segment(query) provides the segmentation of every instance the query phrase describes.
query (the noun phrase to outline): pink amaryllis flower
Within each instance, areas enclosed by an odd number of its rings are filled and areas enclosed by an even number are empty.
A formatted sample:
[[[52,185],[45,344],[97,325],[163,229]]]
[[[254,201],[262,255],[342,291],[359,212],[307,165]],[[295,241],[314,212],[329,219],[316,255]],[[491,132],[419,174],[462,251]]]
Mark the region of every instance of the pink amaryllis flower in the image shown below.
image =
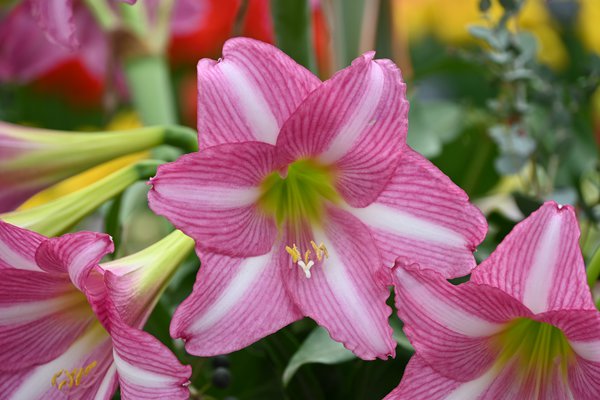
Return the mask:
[[[188,352],[199,355],[210,355],[235,351],[306,315],[326,328],[332,337],[364,359],[393,355],[395,346],[387,320],[391,311],[385,303],[389,293],[383,279],[398,255],[405,255],[448,276],[466,275],[474,265],[472,250],[483,238],[487,226],[479,211],[468,203],[467,196],[434,166],[405,145],[408,105],[400,72],[390,60],[375,60],[373,51],[365,54],[324,83],[274,47],[251,39],[231,39],[224,45],[223,56],[218,62],[204,58],[198,63],[198,123],[200,151],[160,167],[149,195],[150,207],[195,240],[202,266],[192,295],[177,309],[171,324],[171,335],[185,339]]]
[[[85,232],[49,239],[30,231],[19,228],[0,221],[0,349],[0,375],[3,398],[16,399],[47,399],[51,398],[110,399],[119,384],[122,398],[133,399],[177,398],[186,399],[189,395],[187,385],[191,370],[189,366],[182,366],[171,352],[152,336],[140,330],[144,321],[138,320],[131,326],[132,316],[146,315],[147,310],[140,307],[140,301],[123,302],[127,297],[110,294],[120,292],[117,275],[109,273],[111,280],[105,285],[102,269],[97,264],[101,257],[112,250],[113,245],[108,235]],[[129,293],[135,293],[136,286],[134,282],[129,285]]]
[[[569,206],[562,207],[553,202],[547,202],[527,219],[517,225],[490,257],[474,270],[469,282],[456,286],[451,285],[440,274],[400,262],[394,271],[398,313],[405,323],[405,332],[417,351],[408,365],[401,383],[386,399],[575,399],[590,400],[600,398],[600,313],[596,310],[586,280],[585,269],[578,243],[579,231],[574,210]]]

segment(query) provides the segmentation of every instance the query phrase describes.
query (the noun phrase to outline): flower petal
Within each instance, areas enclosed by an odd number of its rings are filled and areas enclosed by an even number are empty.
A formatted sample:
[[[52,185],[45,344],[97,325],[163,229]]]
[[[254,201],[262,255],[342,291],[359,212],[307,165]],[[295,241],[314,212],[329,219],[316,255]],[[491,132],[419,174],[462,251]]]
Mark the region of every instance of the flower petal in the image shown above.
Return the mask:
[[[490,368],[495,359],[496,353],[489,345],[489,337],[500,332],[506,327],[506,323],[517,317],[526,317],[532,314],[517,301],[496,288],[485,285],[477,285],[469,282],[455,286],[446,281],[441,274],[430,270],[422,270],[416,265],[406,265],[399,261],[393,271],[394,284],[396,291],[396,303],[399,317],[405,322],[404,331],[420,356],[442,373],[458,380],[467,380],[474,379]]]
[[[5,371],[29,367],[52,360],[66,350],[72,343],[94,320],[94,315],[87,303],[85,296],[76,290],[65,277],[57,277],[44,272],[10,269],[1,269],[0,274],[0,349],[0,369]]]
[[[393,266],[396,258],[401,256],[422,267],[434,269],[447,278],[467,275],[476,266],[472,253],[485,236],[487,229],[485,218],[477,208],[469,203],[467,195],[446,176],[430,162],[407,146],[403,151],[397,167],[391,179],[375,202],[363,208],[351,208],[347,210],[357,217],[370,228],[386,265]]]
[[[35,260],[35,253],[40,244],[46,238],[34,232],[24,229],[18,227],[4,222],[0,220],[0,270],[5,269],[16,269],[36,271],[42,270],[38,266]]]
[[[6,398],[17,399],[52,399],[61,398],[110,400],[116,388],[116,377],[115,370],[112,364],[112,347],[109,335],[99,324],[94,324],[58,357],[49,362],[36,367],[0,373],[0,389]],[[77,371],[73,371],[80,368],[89,369],[87,374],[82,371],[79,381],[79,385],[76,385]],[[68,375],[67,371],[72,374],[72,382]],[[58,386],[64,381],[64,383],[59,391]]]
[[[200,256],[202,263],[192,294],[178,307],[171,322],[171,337],[182,338],[186,341],[186,350],[193,355],[208,356],[228,353],[243,348],[299,319],[301,315],[288,297],[284,289],[276,260],[278,252],[272,251],[264,255],[248,258],[235,258],[209,253]]]
[[[210,59],[202,59],[198,64],[198,127],[200,148],[203,148],[219,144],[259,140],[274,145],[281,126],[307,95],[321,83],[319,79],[275,47],[246,37],[227,40],[223,48],[223,56],[218,62]]]
[[[559,309],[595,309],[586,279],[585,269],[578,240],[580,235],[576,216],[572,206],[558,206],[555,202],[546,202],[542,207],[516,226],[507,236],[492,255],[473,271],[472,281],[497,287],[519,300],[535,313]]]
[[[79,233],[68,234],[55,238],[51,238],[41,243],[36,254],[36,260],[41,269],[49,273],[60,274],[69,274],[72,283],[81,291],[85,293],[86,289],[85,281],[91,269],[97,266],[99,262],[105,255],[114,251],[114,245],[109,235],[92,232],[77,232]]]
[[[264,254],[271,249],[277,232],[274,220],[260,212],[255,205],[261,194],[259,186],[265,176],[274,170],[273,146],[258,142],[248,142],[215,146],[202,151],[181,157],[178,161],[160,166],[157,175],[151,180],[152,188],[149,194],[149,204],[153,211],[168,218],[176,227],[194,239],[200,248],[233,256],[252,256]]]
[[[302,312],[327,329],[333,339],[343,343],[347,348],[363,359],[387,358],[394,355],[396,345],[392,338],[392,330],[387,322],[392,310],[385,304],[390,292],[382,278],[388,270],[384,269],[381,265],[376,248],[366,228],[357,220],[342,210],[328,209],[323,232],[313,228],[312,239],[307,231],[303,240],[288,238],[288,245],[299,244],[301,253],[310,248],[309,240],[314,240],[316,244],[324,243],[328,251],[328,258],[318,262],[310,270],[312,276],[308,279],[300,267],[291,264],[290,256],[281,249],[280,265],[289,294]]]
[[[373,60],[374,53],[370,52],[356,59],[351,66],[341,71],[310,94],[283,126],[277,141],[278,156],[283,164],[304,158],[314,158],[324,165],[332,165],[337,173],[337,188],[348,203],[354,206],[367,206],[377,197],[394,171],[406,139],[408,106],[405,96],[406,88],[398,68],[389,60]]]
[[[596,399],[600,397],[600,313],[596,310],[558,310],[544,313],[536,316],[537,320],[554,325],[564,333],[576,355],[576,361],[570,364],[569,374],[569,385],[576,399]]]
[[[73,0],[56,0],[52,1],[40,0],[28,0],[32,16],[37,22],[39,26],[44,32],[49,40],[54,43],[73,50],[79,47],[79,43],[75,34],[75,25],[73,19]]]
[[[423,359],[416,355],[409,361],[400,385],[385,398],[385,400],[458,400],[471,399],[488,400],[541,399],[589,399],[585,397],[574,397],[567,385],[558,381],[551,387],[538,387],[534,385],[520,384],[514,366],[508,367],[500,370],[496,369],[489,370],[474,379],[467,381],[455,380],[440,373]]]
[[[433,369],[421,358],[415,354],[409,361],[405,369],[400,385],[385,397],[384,400],[443,400],[462,383],[461,382],[450,379],[441,375]]]
[[[190,394],[187,388],[192,371],[190,366],[181,365],[171,351],[150,334],[129,326],[122,321],[114,307],[109,306],[111,326],[110,330],[113,346],[113,357],[119,379],[122,399],[188,399]]]

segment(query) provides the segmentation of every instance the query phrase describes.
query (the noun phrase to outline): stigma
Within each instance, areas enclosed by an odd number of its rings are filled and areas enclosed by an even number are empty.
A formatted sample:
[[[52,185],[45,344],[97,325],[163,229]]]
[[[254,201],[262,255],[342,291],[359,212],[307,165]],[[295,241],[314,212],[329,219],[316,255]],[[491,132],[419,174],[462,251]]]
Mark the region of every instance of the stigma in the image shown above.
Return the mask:
[[[51,383],[52,387],[56,387],[60,392],[63,388],[70,389],[74,387],[78,387],[82,383],[82,379],[88,376],[93,369],[97,366],[97,361],[93,361],[85,367],[75,368],[71,371],[63,369],[60,370],[53,375],[51,379]]]
[[[325,258],[328,258],[328,252],[326,246],[321,242],[318,246],[314,241],[310,241],[313,250],[307,249],[303,255],[294,243],[292,247],[288,246],[285,247],[286,252],[291,256],[292,262],[298,265],[302,269],[305,274],[306,278],[310,278],[311,274],[310,269],[315,265],[315,261],[311,257],[314,251],[317,261],[321,261]]]

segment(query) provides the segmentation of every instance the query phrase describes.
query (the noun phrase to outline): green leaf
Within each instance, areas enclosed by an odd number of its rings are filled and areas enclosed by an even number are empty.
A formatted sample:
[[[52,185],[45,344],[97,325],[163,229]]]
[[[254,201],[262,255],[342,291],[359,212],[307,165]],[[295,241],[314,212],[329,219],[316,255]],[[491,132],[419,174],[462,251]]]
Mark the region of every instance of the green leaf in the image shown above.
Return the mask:
[[[316,71],[312,41],[312,29],[310,9],[308,0],[271,0],[271,7],[275,30],[277,46],[297,62],[314,72]]]
[[[600,276],[600,246],[595,252],[590,262],[587,267],[587,279],[589,287],[593,289]]]
[[[413,99],[409,113],[409,121],[408,144],[420,153],[427,157],[434,157],[440,154],[442,149],[443,144],[452,141],[456,137],[463,127],[461,115],[463,111],[460,106],[454,103],[443,101],[434,101],[420,102]]]
[[[284,385],[287,385],[295,373],[302,365],[310,363],[337,364],[357,358],[353,353],[345,348],[342,344],[331,339],[327,331],[324,328],[318,327],[310,333],[310,334],[290,360],[283,374],[282,378]]]
[[[110,205],[106,214],[104,223],[105,225],[105,232],[111,236],[114,244],[114,251],[111,256],[114,260],[115,255],[116,255],[120,245],[122,231],[121,226],[120,214],[122,201],[122,194],[121,194],[114,198]]]

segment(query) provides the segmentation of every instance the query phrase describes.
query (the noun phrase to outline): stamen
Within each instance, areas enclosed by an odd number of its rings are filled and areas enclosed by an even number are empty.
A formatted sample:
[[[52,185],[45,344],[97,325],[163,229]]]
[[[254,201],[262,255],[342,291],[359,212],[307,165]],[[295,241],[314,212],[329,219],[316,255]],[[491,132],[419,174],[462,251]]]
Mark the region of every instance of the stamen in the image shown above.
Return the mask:
[[[77,387],[82,383],[82,379],[88,376],[92,370],[97,366],[97,361],[93,361],[85,367],[74,368],[72,371],[62,369],[57,372],[52,376],[51,381],[51,386],[56,387],[60,391],[64,387],[70,388]],[[62,380],[58,381],[58,380],[62,375]]]
[[[311,257],[312,252],[309,248],[304,252],[304,256],[302,260],[301,256],[301,252],[294,243],[292,247],[288,246],[285,247],[286,251],[292,258],[293,263],[297,264],[304,272],[307,278],[311,277],[310,269],[315,265],[314,261]],[[310,241],[311,245],[318,261],[322,261],[324,258],[328,258],[328,252],[326,246],[322,242],[317,246],[316,242]]]

